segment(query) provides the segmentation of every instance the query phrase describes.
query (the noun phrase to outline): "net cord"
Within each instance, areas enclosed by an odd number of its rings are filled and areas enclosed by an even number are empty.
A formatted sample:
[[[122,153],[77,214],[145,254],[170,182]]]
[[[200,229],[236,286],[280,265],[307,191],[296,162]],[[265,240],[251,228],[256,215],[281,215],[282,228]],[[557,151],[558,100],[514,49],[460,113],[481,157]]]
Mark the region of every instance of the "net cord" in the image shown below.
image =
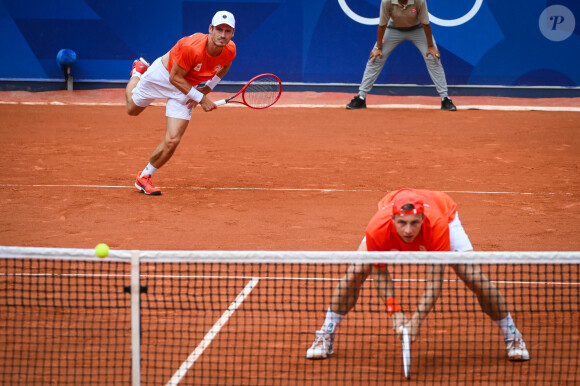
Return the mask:
[[[178,262],[223,263],[270,263],[274,264],[291,263],[310,263],[349,264],[354,262],[363,263],[375,263],[384,262],[390,264],[463,264],[467,263],[480,264],[580,264],[580,251],[481,251],[459,252],[392,252],[324,251],[264,251],[254,250],[240,251],[176,250],[171,251],[155,250],[136,251],[141,262]],[[27,247],[0,246],[0,258],[33,259],[59,260],[64,259],[83,261],[102,260],[95,256],[94,249]],[[133,250],[111,250],[108,255],[103,261],[131,262]]]

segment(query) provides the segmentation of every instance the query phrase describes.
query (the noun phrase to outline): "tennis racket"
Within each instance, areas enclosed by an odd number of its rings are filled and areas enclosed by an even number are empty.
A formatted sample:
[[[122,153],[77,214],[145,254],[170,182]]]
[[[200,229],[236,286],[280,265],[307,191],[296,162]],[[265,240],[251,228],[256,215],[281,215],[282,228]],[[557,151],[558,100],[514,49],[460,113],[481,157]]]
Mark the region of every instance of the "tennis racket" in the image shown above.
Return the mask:
[[[213,102],[218,106],[230,103],[239,103],[255,109],[264,109],[271,106],[278,101],[282,92],[282,84],[279,78],[272,74],[261,74],[252,79],[236,94],[229,98],[220,100]],[[242,100],[235,100],[238,96]]]
[[[405,327],[401,327],[402,333],[402,348],[403,356],[404,374],[406,379],[410,379],[411,356],[409,335],[407,330]]]

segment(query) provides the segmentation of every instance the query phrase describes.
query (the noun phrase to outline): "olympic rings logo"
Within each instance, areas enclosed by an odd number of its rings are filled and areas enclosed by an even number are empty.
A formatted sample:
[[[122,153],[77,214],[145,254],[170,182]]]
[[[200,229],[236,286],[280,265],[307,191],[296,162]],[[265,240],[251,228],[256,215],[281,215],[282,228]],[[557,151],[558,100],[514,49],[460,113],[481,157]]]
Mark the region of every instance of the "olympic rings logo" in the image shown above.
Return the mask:
[[[447,27],[451,27],[458,26],[462,24],[466,23],[474,17],[478,12],[483,4],[483,0],[476,0],[471,10],[464,15],[458,18],[449,20],[445,19],[438,18],[429,13],[429,18],[432,23],[442,26]],[[379,21],[379,18],[366,18],[359,15],[352,11],[346,3],[346,0],[337,0],[341,8],[346,15],[353,20],[361,24],[370,25],[378,25]]]

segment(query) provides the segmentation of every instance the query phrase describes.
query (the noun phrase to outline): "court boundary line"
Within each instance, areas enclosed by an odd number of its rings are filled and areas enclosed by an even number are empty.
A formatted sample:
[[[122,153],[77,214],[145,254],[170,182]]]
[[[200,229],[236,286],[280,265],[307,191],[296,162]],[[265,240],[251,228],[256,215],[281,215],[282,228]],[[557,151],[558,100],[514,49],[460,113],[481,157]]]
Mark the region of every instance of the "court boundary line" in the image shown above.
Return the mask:
[[[197,187],[193,186],[178,187],[174,186],[161,186],[158,188],[165,189],[203,190],[244,191],[281,191],[286,192],[290,191],[307,192],[374,192],[385,191],[380,189],[348,189],[326,188],[277,188],[255,187],[205,187],[201,186]],[[31,187],[37,187],[46,188],[50,187],[61,188],[82,188],[99,189],[103,188],[126,189],[135,189],[133,185],[94,185],[72,184],[0,184],[0,188],[7,187],[18,187],[22,188]],[[441,190],[446,193],[469,194],[489,194],[498,195],[502,194],[511,195],[535,195],[539,196],[546,195],[560,195],[573,196],[575,193],[567,192],[548,192],[536,193],[532,192],[494,191],[480,191],[458,190]]]
[[[500,111],[545,111],[568,112],[580,112],[580,107],[566,106],[545,106],[515,105],[462,105],[457,110],[477,110]],[[125,103],[115,102],[71,102],[49,101],[0,101],[0,105],[19,105],[42,106],[40,105],[53,106],[125,106]],[[437,105],[415,104],[377,104],[375,105],[368,105],[367,108],[372,109],[423,109],[438,110],[441,108]],[[345,104],[276,104],[270,108],[345,108]],[[165,106],[165,103],[159,102],[155,102],[150,106]],[[228,108],[242,108],[245,106],[238,106],[232,105]]]
[[[260,281],[260,279],[253,277],[248,283],[218,320],[208,332],[199,344],[182,364],[167,383],[166,386],[172,386],[177,385],[190,369],[203,352],[211,343],[215,337],[240,305]]]

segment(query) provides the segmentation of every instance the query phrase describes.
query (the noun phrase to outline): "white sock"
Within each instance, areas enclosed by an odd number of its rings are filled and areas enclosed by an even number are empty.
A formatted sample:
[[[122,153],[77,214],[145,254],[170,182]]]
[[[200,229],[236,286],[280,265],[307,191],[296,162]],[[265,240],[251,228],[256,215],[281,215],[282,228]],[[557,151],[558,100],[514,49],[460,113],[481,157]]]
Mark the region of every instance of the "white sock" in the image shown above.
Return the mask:
[[[517,329],[510,313],[503,319],[494,322],[498,325],[502,332],[504,337],[504,341],[516,339],[521,339],[522,336],[518,329]]]
[[[365,100],[366,96],[360,95],[359,93],[359,98],[362,98],[360,99]]]
[[[330,334],[335,333],[336,329],[337,329],[339,324],[341,323],[345,316],[346,315],[341,315],[331,311],[330,306],[327,311],[326,317],[324,322],[320,330]]]
[[[148,163],[148,164],[141,174],[140,177],[147,175],[153,176],[153,174],[158,170],[150,163]]]

